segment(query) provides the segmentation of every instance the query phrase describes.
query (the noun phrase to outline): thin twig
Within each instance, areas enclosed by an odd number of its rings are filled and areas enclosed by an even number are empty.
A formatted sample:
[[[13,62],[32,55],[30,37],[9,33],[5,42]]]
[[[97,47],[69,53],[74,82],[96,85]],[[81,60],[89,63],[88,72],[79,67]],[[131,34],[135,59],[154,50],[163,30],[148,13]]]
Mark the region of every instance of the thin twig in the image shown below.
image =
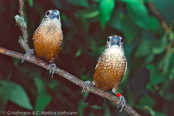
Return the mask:
[[[162,26],[165,31],[165,32],[169,32],[170,30],[168,26],[167,25],[167,24],[157,9],[152,2],[149,2],[148,4],[149,6],[152,10],[160,22]]]
[[[22,32],[22,38],[20,37],[18,42],[19,42],[22,48],[26,51],[28,51],[30,48],[28,44],[28,40],[27,27],[26,22],[24,20],[24,16],[25,16],[23,12],[24,2],[23,0],[19,0],[19,15],[17,15],[15,16],[16,22],[19,26]]]
[[[19,13],[22,18],[24,18],[25,14],[23,13],[24,1],[23,0],[19,0]]]
[[[105,98],[107,99],[116,105],[121,106],[122,103],[118,104],[117,104],[119,100],[119,98],[117,96],[113,95],[108,92],[101,90],[95,87],[89,85],[88,87],[88,91]],[[85,86],[84,85],[84,81],[82,81],[82,80],[67,72],[59,68],[56,68],[55,73],[63,77],[77,85],[81,87]],[[1,47],[0,49],[0,53],[5,55],[20,59],[23,59],[24,58],[24,54],[19,53],[14,51],[8,50],[4,48]],[[31,55],[30,55],[24,60],[26,60],[43,68],[47,69],[47,68],[49,64]],[[140,114],[139,114],[134,110],[127,104],[126,105],[123,109],[129,114],[132,116],[140,116]],[[51,69],[50,67],[49,71]]]

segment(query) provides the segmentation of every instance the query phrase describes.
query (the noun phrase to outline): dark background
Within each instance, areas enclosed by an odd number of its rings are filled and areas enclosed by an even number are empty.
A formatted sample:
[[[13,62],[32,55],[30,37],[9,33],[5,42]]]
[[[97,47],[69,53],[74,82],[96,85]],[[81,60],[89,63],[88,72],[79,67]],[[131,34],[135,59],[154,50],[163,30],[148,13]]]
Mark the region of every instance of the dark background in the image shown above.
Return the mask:
[[[174,0],[100,0],[26,0],[24,5],[25,21],[27,22],[30,48],[33,48],[32,39],[33,33],[40,23],[46,11],[50,9],[58,9],[61,14],[62,26],[64,38],[61,50],[55,63],[60,68],[67,71],[85,81],[89,80],[91,81],[96,63],[99,56],[104,49],[108,35],[119,35],[123,37],[125,53],[128,61],[128,70],[117,90],[119,92],[126,98],[127,103],[135,109],[139,113],[144,116],[173,116],[174,112],[174,91],[173,87],[174,83],[174,56],[173,54],[174,50],[173,46],[174,40],[173,26],[174,12]],[[0,54],[0,115],[3,115],[2,111],[55,111],[78,112],[78,115],[91,116],[103,115],[105,116],[114,115],[125,116],[129,115],[124,111],[120,113],[116,106],[107,100],[106,100],[102,108],[96,106],[90,107],[82,102],[82,101],[86,94],[81,94],[81,88],[65,79],[55,74],[53,80],[48,71],[26,61],[21,64],[21,60]],[[0,46],[18,52],[25,53],[23,49],[19,46],[18,40],[21,32],[18,26],[15,22],[14,16],[18,14],[18,0],[0,0]],[[151,1],[160,13],[169,28],[168,31],[164,30],[159,19],[155,16],[154,12],[149,5]]]

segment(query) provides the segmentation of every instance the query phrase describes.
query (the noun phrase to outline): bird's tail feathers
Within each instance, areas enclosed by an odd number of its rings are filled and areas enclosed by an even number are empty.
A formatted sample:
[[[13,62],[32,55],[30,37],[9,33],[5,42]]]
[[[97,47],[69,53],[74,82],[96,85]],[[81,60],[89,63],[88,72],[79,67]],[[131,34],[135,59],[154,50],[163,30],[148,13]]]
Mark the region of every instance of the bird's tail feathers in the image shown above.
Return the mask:
[[[96,105],[101,107],[103,104],[104,100],[105,99],[101,97],[90,92],[84,99],[83,101],[84,103],[88,103],[88,105],[92,106]]]

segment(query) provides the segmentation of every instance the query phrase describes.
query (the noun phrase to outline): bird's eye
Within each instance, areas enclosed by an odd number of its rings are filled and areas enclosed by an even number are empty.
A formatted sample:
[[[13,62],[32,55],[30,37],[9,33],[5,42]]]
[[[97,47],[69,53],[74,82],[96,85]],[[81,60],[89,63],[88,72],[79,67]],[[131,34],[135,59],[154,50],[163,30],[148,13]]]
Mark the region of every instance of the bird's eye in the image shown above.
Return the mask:
[[[110,38],[108,38],[107,40],[109,43],[110,39]]]
[[[48,10],[46,13],[46,16],[49,16],[50,14],[50,12]]]
[[[123,39],[121,39],[121,44],[123,41]]]

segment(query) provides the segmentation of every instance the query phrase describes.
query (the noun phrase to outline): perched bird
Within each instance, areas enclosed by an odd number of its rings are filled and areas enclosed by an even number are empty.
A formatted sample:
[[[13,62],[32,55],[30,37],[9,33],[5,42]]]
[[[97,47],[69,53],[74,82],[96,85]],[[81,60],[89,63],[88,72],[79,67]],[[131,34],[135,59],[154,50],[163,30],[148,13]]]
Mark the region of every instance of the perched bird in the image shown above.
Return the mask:
[[[56,67],[57,66],[52,62],[54,62],[57,57],[60,50],[61,45],[63,40],[63,35],[62,31],[61,26],[60,12],[57,10],[48,10],[45,14],[44,18],[43,18],[41,23],[37,29],[35,31],[33,35],[34,52],[33,49],[31,49],[26,53],[24,58],[23,61],[24,61],[28,54],[33,53],[39,58],[45,60],[46,62],[53,63],[49,65],[48,68],[53,67],[52,74],[52,78]],[[51,73],[51,70],[50,71]]]
[[[122,106],[121,110],[122,110],[126,103],[125,99],[124,98],[121,94],[116,92],[117,88],[119,84],[126,72],[127,68],[127,59],[126,59],[123,47],[121,40],[122,40],[122,37],[115,35],[108,37],[107,42],[105,49],[102,54],[98,59],[97,66],[96,64],[95,71],[93,77],[92,85],[93,85],[96,87],[106,91],[112,90],[112,92],[120,98],[120,101],[118,102],[122,101]],[[92,93],[89,93],[87,97],[83,100],[91,106],[95,105],[102,106],[104,100],[105,99]],[[84,86],[82,92],[86,92],[86,87],[91,83],[88,81],[86,81]]]

